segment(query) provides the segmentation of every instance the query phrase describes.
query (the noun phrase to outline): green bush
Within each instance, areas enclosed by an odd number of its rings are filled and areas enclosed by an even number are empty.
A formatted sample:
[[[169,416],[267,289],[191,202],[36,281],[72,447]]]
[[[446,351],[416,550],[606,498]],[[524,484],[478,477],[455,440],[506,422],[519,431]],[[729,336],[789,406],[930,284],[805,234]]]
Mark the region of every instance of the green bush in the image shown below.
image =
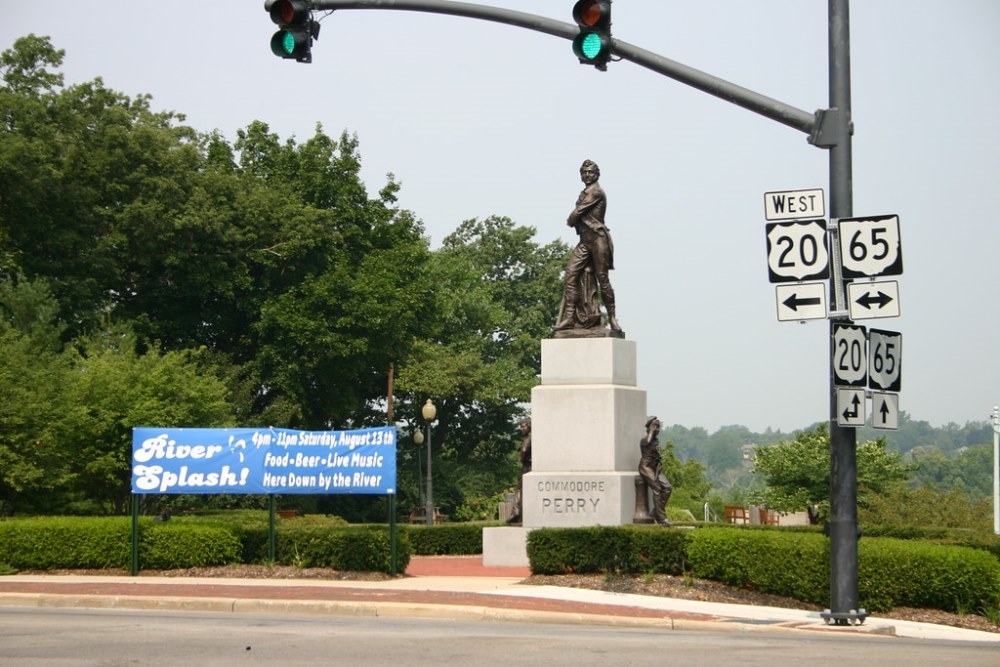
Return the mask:
[[[417,524],[413,525],[398,525],[400,535],[405,535],[412,546],[413,553],[420,555],[466,555],[481,554],[483,549],[482,542],[482,532],[483,526],[479,524],[469,524],[456,523],[430,526]]]
[[[326,567],[344,571],[369,571],[390,573],[392,569],[389,531],[383,526],[319,527],[304,525],[281,526],[277,534],[277,552],[278,562],[294,565],[298,567]],[[397,546],[397,571],[404,571],[409,562],[411,551],[409,542],[404,535],[399,535]]]
[[[126,517],[50,517],[0,522],[0,561],[18,569],[84,569],[129,568],[131,563],[131,520]],[[140,568],[171,569],[230,563],[239,560],[239,542],[232,532],[220,527],[202,526],[174,526],[145,519],[140,522],[139,539]]]
[[[241,546],[239,539],[233,532],[223,527],[184,525],[165,523],[141,522],[139,534],[139,568],[160,569],[178,569],[226,564],[240,562]]]
[[[758,530],[724,527],[683,531],[630,527],[614,527],[534,530],[528,535],[528,557],[535,574],[684,572],[731,585],[823,605],[830,604],[829,539],[812,531]],[[863,538],[859,543],[859,605],[869,611],[885,611],[897,606],[927,607],[960,612],[987,612],[1000,606],[1000,563],[988,552],[967,547],[883,538]]]
[[[730,585],[822,604],[829,600],[829,540],[823,536],[813,533],[790,533],[774,530],[742,530],[726,528],[705,528],[689,532],[687,552],[692,574],[697,577],[719,581]]]
[[[678,574],[683,571],[686,557],[685,542],[682,531],[668,531],[656,526],[636,527],[601,527],[562,529],[537,529],[528,534],[527,549],[532,572],[536,574],[657,572]]]
[[[67,568],[82,569],[126,568],[130,561],[131,548],[129,519],[124,517],[105,518],[59,517],[11,520],[0,522],[0,560],[17,569],[39,569],[43,570]]]
[[[956,528],[944,528],[929,526],[864,525],[863,530],[864,537],[889,537],[907,540],[917,540],[945,545],[966,546],[991,553],[994,557],[1000,560],[1000,536],[994,534]]]
[[[127,517],[100,518],[48,517],[0,521],[0,561],[12,569],[84,569],[129,568],[131,564],[131,520]],[[268,551],[268,521],[251,520],[228,523],[225,517],[214,516],[208,519],[188,517],[162,522],[143,517],[139,524],[139,568],[174,569],[241,562],[265,562]],[[276,556],[278,562],[303,567],[329,567],[341,570],[377,571],[391,572],[391,554],[388,530],[381,526],[346,526],[342,520],[321,520],[278,521],[276,525]],[[401,533],[397,545],[397,571],[404,571],[412,551],[405,535]]]
[[[863,605],[871,611],[885,611],[897,606],[932,608],[965,613],[996,609],[1000,601],[1000,563],[989,553],[967,547],[926,543],[886,538],[860,540],[859,545],[859,597]]]

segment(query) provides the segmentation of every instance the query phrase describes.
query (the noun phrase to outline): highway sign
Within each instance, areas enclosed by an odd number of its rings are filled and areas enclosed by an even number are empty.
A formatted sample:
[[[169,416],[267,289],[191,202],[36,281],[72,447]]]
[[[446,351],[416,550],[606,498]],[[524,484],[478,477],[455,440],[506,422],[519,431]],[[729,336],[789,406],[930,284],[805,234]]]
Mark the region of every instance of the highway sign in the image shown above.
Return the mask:
[[[874,328],[869,330],[869,359],[868,364],[869,386],[873,389],[880,389],[888,391],[897,392],[901,390],[901,357],[902,337],[900,333],[880,330]]]
[[[840,386],[865,387],[867,383],[867,375],[866,330],[863,326],[835,323],[833,327],[833,351],[832,358],[833,362],[834,384]]]
[[[875,429],[890,430],[898,430],[899,416],[898,395],[888,393],[872,392],[872,426]]]
[[[811,319],[823,319],[827,317],[827,282],[812,282],[810,283],[793,283],[776,285],[777,317],[778,321],[799,321]]]
[[[865,407],[866,407],[864,389],[845,389],[837,388],[837,419],[838,425],[850,427],[864,426],[866,419]]]
[[[770,192],[764,194],[765,204],[765,218],[769,221],[820,218],[826,217],[824,191],[820,189],[801,190]]]
[[[851,320],[898,317],[900,314],[898,281],[861,281],[848,283],[847,288],[849,315]]]
[[[771,283],[792,282],[807,280],[827,279],[829,275],[829,257],[826,224],[823,220],[770,223],[766,225],[769,278]]]
[[[898,215],[885,215],[864,218],[842,219],[838,221],[839,242],[844,279],[890,275],[898,275],[902,273],[902,258]]]

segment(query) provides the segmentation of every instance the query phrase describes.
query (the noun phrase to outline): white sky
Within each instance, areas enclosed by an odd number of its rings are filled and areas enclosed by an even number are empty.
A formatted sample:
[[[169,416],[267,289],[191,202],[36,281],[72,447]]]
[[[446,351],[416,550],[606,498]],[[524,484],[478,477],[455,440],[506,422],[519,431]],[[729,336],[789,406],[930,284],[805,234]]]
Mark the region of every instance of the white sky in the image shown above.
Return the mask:
[[[828,324],[777,322],[775,286],[768,282],[763,195],[766,191],[808,188],[828,189],[828,156],[798,132],[627,62],[613,62],[605,73],[577,64],[568,40],[501,24],[405,11],[342,10],[325,17],[311,66],[280,60],[268,49],[273,27],[260,0],[213,0],[206,2],[48,0],[5,3],[0,50],[28,32],[49,36],[66,54],[67,84],[102,77],[108,86],[130,95],[152,93],[154,109],[181,111],[199,131],[219,130],[230,139],[253,120],[263,120],[280,136],[307,139],[318,121],[335,138],[345,129],[358,135],[368,191],[374,196],[390,171],[403,183],[400,204],[422,218],[434,247],[464,219],[499,214],[538,229],[538,241],[577,239],[564,222],[581,187],[577,168],[586,157],[598,161],[609,200],[608,220],[616,245],[618,315],[628,338],[637,341],[640,386],[648,391],[648,408],[668,423],[713,430],[728,424],[792,430],[829,418]],[[934,425],[985,420],[1000,397],[1000,230],[1000,125],[994,117],[1000,105],[1000,3],[995,0],[865,0],[851,5],[855,216],[899,214],[905,273],[898,277],[902,317],[859,322],[903,334],[901,410]],[[827,2],[820,0],[617,0],[613,16],[615,37],[810,112],[827,106]],[[573,0],[483,0],[489,4],[571,22]]]

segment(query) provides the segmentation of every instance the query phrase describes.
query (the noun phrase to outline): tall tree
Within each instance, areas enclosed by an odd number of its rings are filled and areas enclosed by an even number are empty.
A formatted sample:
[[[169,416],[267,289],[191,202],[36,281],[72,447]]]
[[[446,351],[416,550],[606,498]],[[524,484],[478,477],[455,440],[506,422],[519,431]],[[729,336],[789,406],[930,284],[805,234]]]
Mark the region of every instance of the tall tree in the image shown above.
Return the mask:
[[[802,431],[792,440],[756,449],[753,467],[754,473],[762,476],[766,486],[757,501],[764,506],[775,510],[791,512],[808,510],[814,523],[824,520],[829,514],[830,440],[828,427],[824,424],[811,431]],[[882,494],[903,483],[910,473],[910,467],[901,463],[899,452],[887,452],[884,439],[861,443],[857,448],[857,464],[858,504],[863,507],[871,496]]]
[[[35,505],[66,484],[67,478],[66,459],[48,436],[48,428],[59,416],[62,404],[59,396],[70,376],[70,364],[60,352],[61,328],[56,318],[58,306],[43,281],[33,283],[21,277],[14,279],[0,279],[0,516],[14,512],[16,507]]]
[[[443,499],[455,505],[463,495],[491,495],[515,482],[518,467],[514,454],[517,445],[516,424],[524,416],[540,365],[540,340],[550,332],[561,294],[560,275],[570,248],[557,240],[543,245],[534,241],[535,230],[498,215],[483,220],[469,219],[443,241],[430,266],[440,313],[436,320],[427,322],[425,336],[401,366],[398,385],[403,401],[396,414],[416,417],[428,396],[437,404],[439,425],[435,428],[435,464],[441,470]]]

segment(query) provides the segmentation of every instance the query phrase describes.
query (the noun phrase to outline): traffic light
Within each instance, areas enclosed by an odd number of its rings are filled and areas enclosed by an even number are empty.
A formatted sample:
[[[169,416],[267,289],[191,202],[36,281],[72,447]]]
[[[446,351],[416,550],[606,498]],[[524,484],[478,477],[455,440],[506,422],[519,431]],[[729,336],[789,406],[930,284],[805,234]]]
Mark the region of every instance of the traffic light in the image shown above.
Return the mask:
[[[306,63],[311,63],[311,48],[313,40],[318,38],[319,24],[312,20],[311,12],[306,0],[273,0],[265,5],[273,22],[281,28],[271,37],[271,52],[280,57]]]
[[[579,0],[573,7],[573,17],[580,29],[579,33],[573,41],[573,49],[581,64],[594,65],[598,70],[606,71],[608,61],[611,55],[611,0]]]

